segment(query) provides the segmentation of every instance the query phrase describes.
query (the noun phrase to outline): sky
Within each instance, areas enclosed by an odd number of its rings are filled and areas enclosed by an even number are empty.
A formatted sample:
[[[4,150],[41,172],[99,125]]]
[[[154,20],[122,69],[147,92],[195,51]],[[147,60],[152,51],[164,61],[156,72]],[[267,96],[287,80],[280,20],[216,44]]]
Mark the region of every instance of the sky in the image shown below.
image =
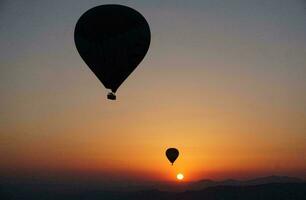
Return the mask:
[[[109,181],[173,181],[179,172],[184,174],[187,182],[201,179],[248,178],[269,175],[288,175],[306,178],[306,2],[302,0],[233,0],[151,1],[147,0],[129,1],[83,1],[79,0],[49,1],[0,1],[0,176],[32,176],[36,174],[43,176],[72,176],[99,178]],[[138,10],[148,21],[151,31],[151,45],[145,58],[118,90],[116,101],[106,100],[107,91],[82,60],[75,47],[73,35],[76,22],[85,11],[95,6],[110,3],[123,4]],[[165,151],[169,146],[180,149],[180,156],[172,167],[166,158]]]

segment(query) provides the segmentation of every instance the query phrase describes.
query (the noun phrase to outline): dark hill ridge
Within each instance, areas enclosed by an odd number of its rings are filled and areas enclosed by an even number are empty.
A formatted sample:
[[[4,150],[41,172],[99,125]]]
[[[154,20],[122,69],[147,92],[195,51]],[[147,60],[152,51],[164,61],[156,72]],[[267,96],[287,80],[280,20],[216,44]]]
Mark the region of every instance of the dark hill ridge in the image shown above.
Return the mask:
[[[195,200],[199,199],[212,200],[256,200],[299,200],[306,199],[306,183],[272,183],[268,184],[247,186],[220,186],[212,187],[197,191],[187,191],[180,194],[177,194],[176,199],[179,200]]]
[[[21,199],[32,200],[38,200],[42,199],[47,200],[79,200],[83,199],[90,200],[161,200],[195,200],[199,199],[212,200],[254,200],[306,200],[306,182],[301,179],[282,176],[270,176],[255,179],[242,181],[230,179],[222,181],[203,180],[201,181],[183,185],[180,185],[177,190],[173,190],[174,185],[165,185],[137,186],[138,190],[139,191],[122,189],[110,191],[106,188],[99,184],[95,185],[77,185],[74,183],[74,185],[57,183],[48,184],[40,182],[36,184],[23,182],[24,183],[16,183],[0,182],[0,199],[9,200],[17,200]],[[153,189],[147,189],[150,188],[160,188],[163,190]]]
[[[198,181],[190,184],[187,188],[193,190],[198,190],[203,189],[208,187],[219,186],[245,186],[258,185],[272,183],[300,183],[305,182],[305,180],[298,178],[294,177],[282,176],[268,176],[266,177],[262,177],[254,179],[246,180],[241,180],[229,179],[221,181],[215,181],[207,179]]]
[[[271,183],[269,184],[246,186],[219,186],[211,187],[201,190],[196,191],[174,192],[168,192],[156,190],[152,190],[136,192],[122,193],[110,194],[107,199],[114,200],[179,200],[306,200],[306,183]]]
[[[74,190],[57,192],[29,190],[30,191],[20,190],[9,190],[5,191],[0,189],[0,199],[11,200],[23,199],[30,200],[38,200],[42,199],[47,200],[90,200],[160,200],[306,200],[306,183],[271,183],[269,184],[246,186],[219,186],[211,187],[201,190],[196,191],[174,192],[169,192],[154,190],[128,192],[108,191],[109,192],[93,190]]]

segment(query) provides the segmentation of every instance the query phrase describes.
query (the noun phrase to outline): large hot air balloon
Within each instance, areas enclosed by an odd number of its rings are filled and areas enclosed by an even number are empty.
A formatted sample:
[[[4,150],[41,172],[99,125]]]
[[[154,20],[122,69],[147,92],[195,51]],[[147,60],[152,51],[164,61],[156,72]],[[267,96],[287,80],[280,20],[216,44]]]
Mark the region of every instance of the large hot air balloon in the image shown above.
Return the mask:
[[[102,5],[90,9],[83,14],[79,19],[75,27],[74,38],[76,47],[81,57],[106,88],[112,90],[108,95],[108,99],[116,100],[115,93],[120,86],[133,71],[143,59],[147,52],[150,44],[150,29],[148,24],[144,17],[140,13],[133,9],[122,5]]]
[[[175,148],[168,148],[166,151],[166,155],[168,159],[171,163],[173,166],[173,164],[179,155],[179,151]]]

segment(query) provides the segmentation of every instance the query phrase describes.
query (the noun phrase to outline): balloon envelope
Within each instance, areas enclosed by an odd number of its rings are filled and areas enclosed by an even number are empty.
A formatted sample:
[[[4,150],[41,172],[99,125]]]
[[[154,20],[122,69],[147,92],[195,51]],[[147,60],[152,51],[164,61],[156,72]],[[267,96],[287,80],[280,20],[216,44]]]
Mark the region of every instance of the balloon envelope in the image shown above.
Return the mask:
[[[168,159],[171,163],[173,166],[173,164],[179,155],[179,151],[175,148],[168,148],[166,151],[166,155]]]
[[[74,38],[76,47],[81,57],[105,87],[115,93],[119,87],[138,65],[142,60],[147,52],[150,44],[150,31],[148,23],[140,13],[133,9],[126,6],[118,5],[102,5],[90,9],[83,14],[79,19],[75,27]]]

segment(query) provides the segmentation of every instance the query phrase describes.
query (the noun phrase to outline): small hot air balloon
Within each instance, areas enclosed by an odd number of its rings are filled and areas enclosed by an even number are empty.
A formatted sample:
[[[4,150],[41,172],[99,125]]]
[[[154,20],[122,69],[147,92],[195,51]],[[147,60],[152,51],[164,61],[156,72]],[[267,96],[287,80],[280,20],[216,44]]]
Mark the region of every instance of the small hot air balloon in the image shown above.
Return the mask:
[[[168,159],[171,163],[173,166],[173,164],[179,155],[179,151],[175,148],[168,148],[166,151],[166,155]]]
[[[87,11],[81,16],[77,22],[74,33],[74,38],[76,47],[81,57],[106,88],[111,90],[107,97],[112,100],[116,99],[115,93],[120,86],[139,64],[143,59],[147,52],[149,47],[151,38],[149,25],[144,17],[140,13],[133,9],[126,6],[110,4],[111,5],[103,5],[92,8]]]

